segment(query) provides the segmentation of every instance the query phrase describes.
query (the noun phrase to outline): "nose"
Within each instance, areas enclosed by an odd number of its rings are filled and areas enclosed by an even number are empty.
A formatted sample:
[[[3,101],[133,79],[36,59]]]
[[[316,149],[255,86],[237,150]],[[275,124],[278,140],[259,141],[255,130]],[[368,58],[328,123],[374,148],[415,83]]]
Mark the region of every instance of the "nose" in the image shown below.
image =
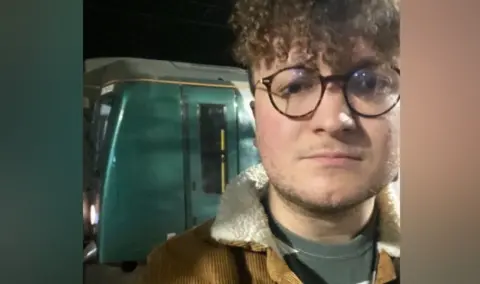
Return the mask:
[[[310,126],[314,132],[326,132],[332,135],[337,133],[351,130],[356,127],[355,121],[340,88],[335,86],[333,87],[327,87],[324,93],[320,103],[309,121]]]

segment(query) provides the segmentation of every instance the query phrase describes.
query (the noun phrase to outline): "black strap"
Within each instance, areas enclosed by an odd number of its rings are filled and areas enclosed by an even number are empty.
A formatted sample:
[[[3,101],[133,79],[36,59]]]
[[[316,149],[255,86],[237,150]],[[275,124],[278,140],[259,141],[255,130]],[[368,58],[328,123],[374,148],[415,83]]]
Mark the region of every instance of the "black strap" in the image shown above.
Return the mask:
[[[239,282],[241,284],[248,284],[252,283],[252,279],[247,267],[245,256],[245,253],[242,248],[238,247],[232,247],[231,249],[235,259],[235,263],[236,265]]]

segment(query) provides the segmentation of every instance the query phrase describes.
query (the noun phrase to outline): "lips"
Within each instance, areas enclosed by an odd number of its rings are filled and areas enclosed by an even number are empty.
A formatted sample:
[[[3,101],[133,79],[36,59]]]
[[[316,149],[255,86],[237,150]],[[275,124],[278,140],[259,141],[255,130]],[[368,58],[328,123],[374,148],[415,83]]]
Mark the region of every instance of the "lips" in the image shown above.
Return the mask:
[[[324,152],[314,153],[307,156],[306,158],[311,159],[340,159],[361,160],[361,159],[360,155],[346,152],[334,151],[330,152]]]
[[[305,159],[313,162],[318,165],[325,167],[336,168],[349,168],[356,165],[362,160],[360,155],[355,154],[346,152],[333,151],[331,152],[323,152],[315,153],[308,155]]]

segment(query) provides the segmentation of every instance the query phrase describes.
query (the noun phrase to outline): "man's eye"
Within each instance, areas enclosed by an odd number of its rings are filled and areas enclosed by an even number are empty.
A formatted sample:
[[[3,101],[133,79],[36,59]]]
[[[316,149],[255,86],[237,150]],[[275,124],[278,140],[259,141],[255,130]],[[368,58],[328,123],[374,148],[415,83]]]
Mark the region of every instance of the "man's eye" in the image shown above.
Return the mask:
[[[302,80],[304,81],[299,81],[290,83],[280,90],[279,95],[284,96],[289,96],[293,95],[307,92],[314,88],[315,84],[314,82],[308,81]]]
[[[382,79],[386,78],[381,78],[377,73],[367,70],[361,70],[354,74],[350,79],[347,85],[349,93],[357,95],[365,95],[372,94],[381,90],[381,88],[386,87],[383,85],[389,84]]]
[[[290,94],[293,94],[299,92],[303,89],[303,85],[300,83],[292,83],[294,84],[290,84],[286,89],[286,92]]]

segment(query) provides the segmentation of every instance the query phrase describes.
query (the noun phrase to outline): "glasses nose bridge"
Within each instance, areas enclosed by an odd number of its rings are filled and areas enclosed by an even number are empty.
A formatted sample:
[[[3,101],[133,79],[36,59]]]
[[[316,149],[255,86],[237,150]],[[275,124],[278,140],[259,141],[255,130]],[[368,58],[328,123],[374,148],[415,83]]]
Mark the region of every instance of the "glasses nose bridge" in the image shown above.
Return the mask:
[[[329,84],[337,84],[336,86],[340,87],[339,88],[340,93],[344,98],[346,101],[346,94],[344,88],[345,84],[347,84],[348,79],[348,75],[344,75],[334,74],[335,75],[324,76],[320,75],[319,77],[322,85],[322,100],[324,95],[327,92]]]
[[[345,84],[348,79],[346,75],[335,75],[323,76],[321,75],[319,76],[321,81],[325,88],[328,84],[333,83],[341,83],[342,85]]]

